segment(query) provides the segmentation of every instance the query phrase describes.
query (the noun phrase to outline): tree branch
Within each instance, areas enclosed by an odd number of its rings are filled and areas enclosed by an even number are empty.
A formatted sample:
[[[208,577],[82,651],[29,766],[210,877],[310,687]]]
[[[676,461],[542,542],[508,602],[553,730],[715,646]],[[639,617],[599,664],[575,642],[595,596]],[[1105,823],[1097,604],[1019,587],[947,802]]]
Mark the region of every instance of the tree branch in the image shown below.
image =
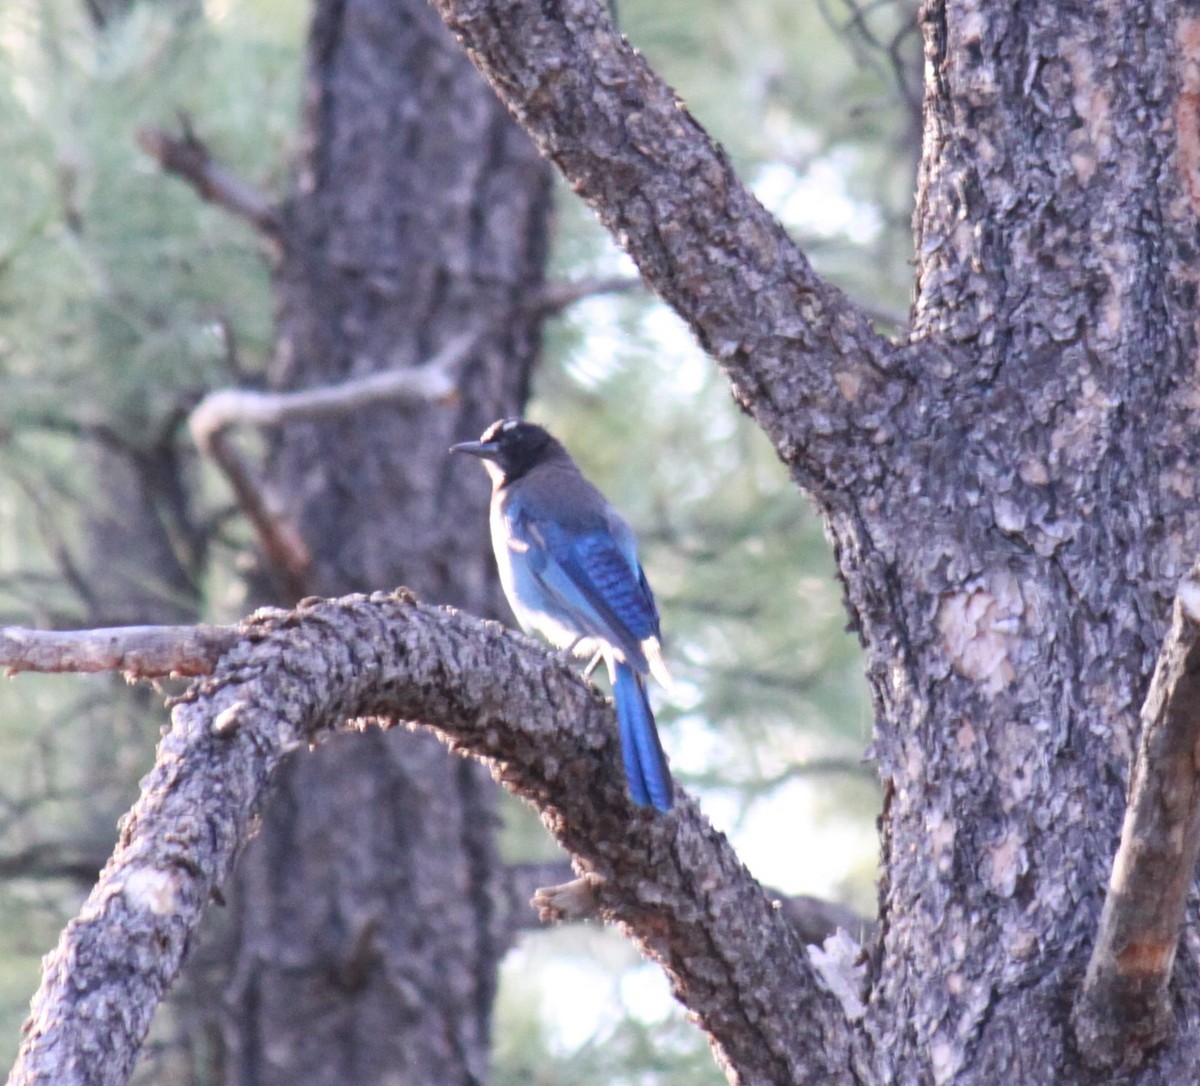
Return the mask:
[[[27,480],[19,472],[12,475],[16,484],[27,498],[34,512],[34,522],[51,557],[63,581],[75,594],[95,620],[99,607],[92,585],[80,570],[67,544],[64,534],[60,529],[50,511],[44,486],[38,486]]]
[[[1107,1068],[1140,1061],[1145,1051],[1169,1038],[1174,1025],[1169,999],[1168,985],[1183,923],[1185,905],[1200,853],[1200,781],[1196,761],[1200,743],[1200,564],[1184,578],[1177,593],[1172,620],[1142,712],[1142,731],[1132,773],[1129,801],[1093,953],[1074,1011],[1074,1025],[1081,1050],[1090,1063]]]
[[[181,135],[175,136],[160,129],[142,128],[136,134],[137,143],[142,150],[157,160],[162,169],[188,182],[203,200],[216,204],[252,225],[260,234],[273,241],[278,241],[282,234],[282,221],[274,202],[216,161],[207,147],[196,135],[187,116],[180,114]]]
[[[801,481],[831,492],[862,469],[846,451],[856,449],[871,458],[903,387],[887,373],[900,362],[898,353],[873,330],[865,314],[814,272],[804,255],[737,177],[726,157],[640,55],[617,32],[601,0],[565,0],[551,5],[524,0],[434,0],[436,6],[507,106],[634,259],[646,280],[690,325],[703,346],[726,368],[738,397],[769,434],[783,459],[799,470]]]
[[[602,294],[631,293],[645,287],[641,278],[625,276],[608,276],[570,280],[561,280],[544,283],[526,304],[526,310],[534,315],[545,317],[555,315],[582,299]]]
[[[241,636],[238,628],[200,625],[192,627],[136,626],[66,631],[37,630],[15,627],[0,627],[0,667],[9,676],[24,671],[49,672],[87,672],[120,671],[134,678],[153,678],[171,675],[194,676],[210,673],[218,660]]]
[[[455,612],[422,606],[408,597],[376,594],[257,614],[241,625],[242,638],[172,711],[172,724],[136,805],[123,820],[117,848],[80,913],[49,956],[10,1085],[125,1082],[155,1005],[176,973],[205,904],[225,877],[248,834],[271,773],[286,752],[356,723],[427,722],[452,748],[484,760],[507,787],[538,807],[546,824],[594,882],[601,916],[622,926],[668,973],[678,998],[691,1008],[731,1077],[741,1082],[849,1082],[851,1029],[837,1000],[823,989],[790,925],[686,794],[665,817],[631,805],[624,786],[612,707],[570,669],[525,638]]]
[[[97,857],[86,850],[59,842],[51,842],[32,845],[11,854],[0,854],[0,879],[65,879],[88,886],[94,883],[107,858],[104,854]]]
[[[877,929],[876,923],[863,917],[848,907],[805,894],[788,896],[780,894],[775,895],[778,905],[787,921],[792,924],[802,942],[808,945],[819,945],[839,930],[845,931],[858,946],[865,946],[873,940]]]
[[[520,931],[538,930],[544,927],[546,921],[536,910],[535,901],[544,888],[574,880],[575,874],[567,858],[552,861],[516,863],[505,865],[504,878],[506,905],[506,925],[510,938]]]
[[[537,878],[530,898],[540,924],[596,919],[599,915],[599,903],[594,879],[589,876],[574,878],[574,873],[564,862],[557,865],[515,865],[509,872],[511,892],[515,894]],[[845,931],[859,947],[874,938],[877,925],[844,906],[805,894],[790,896],[764,888],[805,945],[819,945],[839,930]],[[514,926],[533,927],[538,925],[525,924]]]
[[[469,331],[457,336],[432,358],[419,366],[377,372],[337,384],[290,392],[272,393],[238,389],[220,389],[208,394],[193,410],[189,419],[189,427],[196,444],[206,451],[213,434],[236,424],[260,427],[283,425],[290,422],[342,416],[382,404],[414,404],[452,400],[456,394],[455,370],[480,340],[479,331]]]
[[[305,594],[311,562],[311,552],[285,512],[274,507],[259,482],[255,470],[227,433],[234,425],[275,426],[297,421],[339,417],[380,404],[406,404],[451,401],[457,394],[456,369],[479,343],[482,334],[475,328],[456,336],[431,359],[419,366],[377,372],[333,385],[291,392],[271,393],[240,389],[220,389],[206,395],[189,416],[189,428],[197,448],[223,471],[233,490],[239,507],[253,528],[272,572],[278,579],[283,599],[298,599]]]
[[[254,531],[270,574],[276,581],[281,600],[296,600],[305,596],[312,559],[310,552],[301,534],[286,514],[271,503],[253,466],[223,426],[198,433],[193,431],[198,448],[221,470],[233,491],[237,506]],[[235,389],[212,394],[223,399],[222,411],[230,405],[225,396],[237,397]]]

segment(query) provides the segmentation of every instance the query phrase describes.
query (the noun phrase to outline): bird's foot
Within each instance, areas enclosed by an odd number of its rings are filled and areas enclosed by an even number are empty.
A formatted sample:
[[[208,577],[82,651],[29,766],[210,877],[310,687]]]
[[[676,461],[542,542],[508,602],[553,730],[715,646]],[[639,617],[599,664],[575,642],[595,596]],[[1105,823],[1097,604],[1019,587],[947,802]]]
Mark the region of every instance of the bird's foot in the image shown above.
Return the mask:
[[[579,637],[568,646],[555,650],[554,655],[564,666],[572,666],[577,663],[581,646],[586,650],[585,638]],[[597,650],[582,671],[582,677],[589,682],[594,671],[604,659],[602,651]]]

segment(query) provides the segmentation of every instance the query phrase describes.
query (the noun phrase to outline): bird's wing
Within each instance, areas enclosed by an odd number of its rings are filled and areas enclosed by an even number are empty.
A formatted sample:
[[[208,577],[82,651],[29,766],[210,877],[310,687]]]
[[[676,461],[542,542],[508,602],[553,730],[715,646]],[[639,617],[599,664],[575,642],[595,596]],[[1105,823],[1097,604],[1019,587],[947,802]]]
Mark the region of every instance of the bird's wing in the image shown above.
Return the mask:
[[[530,541],[530,570],[557,604],[577,622],[581,635],[598,638],[618,649],[639,670],[645,671],[648,665],[640,642],[658,634],[658,620],[652,597],[645,593],[639,567],[631,568],[623,551],[606,530],[581,533],[556,522],[525,516],[514,527],[513,536]]]
[[[641,637],[641,645],[649,670],[664,688],[672,690],[674,685],[662,655],[661,644],[660,619],[655,598],[638,558],[636,541],[631,528],[611,507],[606,513],[610,532],[620,547],[628,562],[631,569],[636,571],[637,580],[644,603],[651,617],[651,634]]]

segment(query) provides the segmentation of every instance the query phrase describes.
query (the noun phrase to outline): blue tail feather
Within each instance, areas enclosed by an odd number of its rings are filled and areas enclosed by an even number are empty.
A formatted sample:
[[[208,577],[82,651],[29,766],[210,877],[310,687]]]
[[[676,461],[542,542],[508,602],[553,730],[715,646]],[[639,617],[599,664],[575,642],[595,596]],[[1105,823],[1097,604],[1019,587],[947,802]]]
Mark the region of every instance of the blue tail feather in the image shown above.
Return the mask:
[[[629,791],[635,803],[645,806],[650,805],[661,811],[670,810],[673,799],[673,786],[648,699],[644,678],[627,663],[622,661],[616,663],[613,687],[615,706],[619,724],[622,752]]]

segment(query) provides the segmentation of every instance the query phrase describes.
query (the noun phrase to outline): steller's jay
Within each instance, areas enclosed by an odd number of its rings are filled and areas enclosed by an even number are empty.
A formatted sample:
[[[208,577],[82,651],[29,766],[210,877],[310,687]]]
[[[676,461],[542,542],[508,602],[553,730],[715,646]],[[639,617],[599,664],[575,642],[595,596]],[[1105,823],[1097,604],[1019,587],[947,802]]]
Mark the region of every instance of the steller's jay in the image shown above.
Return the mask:
[[[490,518],[491,535],[503,589],[522,628],[540,633],[555,645],[581,655],[602,655],[611,679],[628,787],[634,802],[666,811],[672,806],[673,787],[647,696],[646,681],[651,672],[664,685],[671,683],[660,650],[660,623],[655,601],[637,557],[635,538],[629,526],[580,471],[561,443],[540,426],[516,419],[501,419],[489,427],[477,442],[456,443],[451,450],[481,457],[493,483]]]

